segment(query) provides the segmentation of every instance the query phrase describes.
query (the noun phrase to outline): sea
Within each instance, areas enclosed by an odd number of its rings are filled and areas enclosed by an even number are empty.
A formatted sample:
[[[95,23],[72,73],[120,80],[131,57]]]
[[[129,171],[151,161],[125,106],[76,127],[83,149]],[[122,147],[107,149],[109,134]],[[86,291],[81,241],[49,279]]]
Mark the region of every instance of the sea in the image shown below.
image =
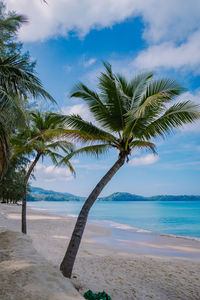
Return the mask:
[[[126,233],[127,239],[131,232],[146,233],[152,233],[156,234],[180,236],[200,240],[200,201],[136,201],[132,202],[128,201],[111,202],[101,201],[97,201],[93,206],[90,212],[88,220],[89,222],[106,227],[116,235],[117,233],[123,231],[123,237]],[[63,215],[68,215],[74,218],[76,218],[84,202],[78,202],[74,201],[64,202],[36,201],[38,202],[28,202],[28,204],[32,209],[44,210],[52,214]]]
[[[96,242],[119,249],[128,250],[133,250],[139,253],[158,255],[167,255],[181,257],[200,258],[200,248],[198,243],[195,247],[197,250],[191,249],[190,241],[193,240],[193,244],[200,240],[200,201],[120,201],[114,202],[102,201],[98,201],[93,205],[88,218],[88,222],[94,224],[102,226],[107,228],[111,234],[109,236],[93,238]],[[47,212],[51,214],[62,215],[67,215],[76,219],[84,202],[73,201],[65,202],[38,201],[36,202],[28,202],[28,206],[34,209]],[[171,236],[178,238],[183,236],[182,245],[187,251],[178,249],[176,242],[172,247],[168,247],[166,237]]]

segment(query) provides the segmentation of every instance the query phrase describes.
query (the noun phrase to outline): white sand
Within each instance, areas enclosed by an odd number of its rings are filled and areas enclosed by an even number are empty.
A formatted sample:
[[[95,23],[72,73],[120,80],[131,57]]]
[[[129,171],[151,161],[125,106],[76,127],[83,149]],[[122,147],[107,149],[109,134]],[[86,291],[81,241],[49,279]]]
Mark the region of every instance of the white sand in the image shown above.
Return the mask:
[[[200,299],[200,259],[183,259],[172,257],[161,257],[139,254],[132,251],[125,251],[114,249],[95,243],[92,239],[93,237],[109,235],[110,233],[102,227],[91,225],[87,225],[83,240],[74,269],[72,281],[81,294],[90,289],[96,292],[105,290],[112,298],[112,300],[144,300],[148,299],[163,300],[174,300],[178,299],[185,300]],[[71,218],[49,215],[43,212],[28,209],[28,234],[33,241],[33,245],[40,255],[46,258],[42,258],[36,253],[29,249],[30,241],[28,237],[22,238],[21,234],[16,235],[18,243],[14,238],[13,233],[9,232],[0,235],[0,250],[5,260],[0,264],[4,269],[0,273],[0,285],[9,278],[8,283],[4,289],[4,296],[0,298],[1,300],[42,299],[79,299],[75,295],[71,298],[64,298],[64,287],[66,291],[66,297],[68,293],[74,292],[67,279],[63,278],[59,273],[59,265],[66,250],[67,244],[73,228],[74,222]],[[20,231],[20,213],[21,207],[12,205],[0,205],[0,231],[9,230]],[[190,240],[178,239],[168,236],[166,246],[170,247],[196,253],[200,252],[200,242]],[[2,240],[9,249],[8,258],[4,248],[3,253],[1,248]],[[18,265],[22,258],[18,253],[25,253],[27,258],[23,255],[24,259],[22,265]],[[24,296],[28,293],[28,297],[21,297],[20,290],[21,287],[25,290]],[[146,241],[141,242],[143,247],[150,246]],[[17,249],[17,254],[13,257],[13,249]],[[156,247],[164,247],[157,242]],[[28,286],[24,285],[26,280],[29,282]],[[26,246],[20,247],[20,242]],[[47,263],[45,259],[49,260],[51,263]],[[12,240],[14,240],[14,245],[10,246],[12,244]],[[9,266],[9,260],[12,261]]]

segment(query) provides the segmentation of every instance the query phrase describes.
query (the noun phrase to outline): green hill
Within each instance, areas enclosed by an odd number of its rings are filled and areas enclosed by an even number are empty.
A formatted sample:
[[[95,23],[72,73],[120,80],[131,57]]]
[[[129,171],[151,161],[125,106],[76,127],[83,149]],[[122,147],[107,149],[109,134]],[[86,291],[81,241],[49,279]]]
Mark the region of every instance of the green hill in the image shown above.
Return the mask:
[[[141,196],[128,193],[124,193],[116,192],[118,193],[114,193],[106,197],[103,197],[99,198],[99,201],[145,201],[146,199],[145,197]]]
[[[150,197],[146,197],[138,195],[136,195],[128,193],[122,193],[118,192],[110,195],[106,197],[102,197],[98,198],[98,201],[200,201],[200,196],[188,195],[159,195]],[[31,187],[31,191],[29,195],[27,198],[28,201],[83,201],[87,198],[85,197],[75,196],[75,195],[68,193],[62,193],[35,187]]]
[[[64,193],[56,192],[51,190],[47,190],[40,188],[35,187],[31,187],[31,191],[27,198],[28,201],[81,201],[86,199],[85,197],[81,197],[68,193]]]

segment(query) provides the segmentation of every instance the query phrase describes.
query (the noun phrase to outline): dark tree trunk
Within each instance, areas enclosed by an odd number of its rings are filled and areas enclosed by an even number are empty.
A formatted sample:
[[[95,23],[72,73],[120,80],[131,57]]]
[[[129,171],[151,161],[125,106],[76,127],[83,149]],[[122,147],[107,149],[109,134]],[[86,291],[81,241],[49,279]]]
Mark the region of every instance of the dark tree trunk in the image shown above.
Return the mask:
[[[65,255],[62,262],[60,266],[60,269],[64,276],[70,278],[71,276],[74,264],[79,247],[85,227],[90,209],[101,192],[106,185],[112,178],[115,174],[123,165],[125,161],[125,155],[121,155],[119,159],[117,161],[100,181],[93,190],[85,202],[81,210],[76,222],[74,230]]]
[[[34,160],[30,166],[24,180],[23,189],[22,205],[22,209],[21,220],[22,221],[21,226],[22,233],[26,234],[27,233],[26,218],[26,190],[28,181],[33,170],[39,159],[41,155],[41,153],[37,153],[37,155]]]

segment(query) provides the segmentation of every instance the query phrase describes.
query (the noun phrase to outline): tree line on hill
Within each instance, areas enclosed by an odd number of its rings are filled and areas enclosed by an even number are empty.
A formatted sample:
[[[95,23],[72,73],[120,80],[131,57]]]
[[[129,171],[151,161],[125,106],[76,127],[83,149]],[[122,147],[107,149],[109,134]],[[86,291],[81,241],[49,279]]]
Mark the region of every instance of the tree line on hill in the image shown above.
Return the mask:
[[[24,16],[13,13],[6,13],[4,3],[0,0],[0,147],[0,174],[1,182],[4,192],[1,196],[8,201],[16,201],[20,196],[22,200],[22,233],[27,233],[26,213],[27,191],[29,181],[39,160],[49,157],[55,166],[63,165],[73,173],[75,171],[70,161],[72,157],[85,153],[98,157],[111,150],[118,154],[114,164],[97,184],[84,203],[76,222],[66,253],[60,266],[61,271],[65,277],[71,277],[73,267],[91,207],[97,199],[104,188],[118,171],[122,167],[127,163],[134,149],[146,149],[156,154],[156,147],[153,141],[159,136],[164,137],[175,129],[185,124],[191,123],[200,118],[199,106],[190,101],[184,101],[174,102],[175,98],[181,94],[184,90],[181,85],[174,80],[167,78],[154,79],[154,72],[143,72],[128,80],[122,75],[113,73],[110,63],[104,63],[104,70],[98,77],[98,90],[92,90],[83,83],[79,83],[72,89],[70,97],[79,98],[86,102],[95,122],[86,121],[79,115],[71,115],[67,116],[59,113],[55,107],[50,110],[38,109],[42,98],[49,103],[56,103],[54,99],[44,88],[35,71],[36,64],[31,59],[29,53],[22,53],[22,44],[16,41],[16,35],[18,30],[27,20]],[[13,194],[16,187],[16,195]]]
[[[196,195],[159,195],[148,197],[146,197],[129,193],[117,192],[105,197],[100,197],[96,200],[99,202],[100,201],[114,202],[121,201],[200,201],[200,196]],[[31,187],[29,195],[27,197],[27,201],[55,201],[59,202],[68,201],[82,201],[86,200],[86,197],[82,197],[67,193],[62,193],[35,187]]]

